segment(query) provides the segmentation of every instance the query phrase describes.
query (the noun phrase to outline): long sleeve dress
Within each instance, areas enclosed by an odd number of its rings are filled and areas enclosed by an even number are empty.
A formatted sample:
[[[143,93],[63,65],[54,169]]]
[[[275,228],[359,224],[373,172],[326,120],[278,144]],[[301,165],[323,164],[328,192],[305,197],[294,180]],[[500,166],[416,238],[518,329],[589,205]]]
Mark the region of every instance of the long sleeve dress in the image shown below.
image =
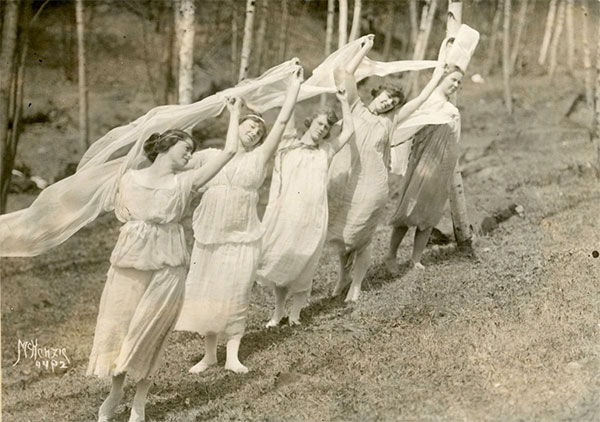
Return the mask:
[[[328,214],[327,203],[327,178],[329,162],[332,152],[327,146],[308,146],[295,136],[285,138],[276,155],[268,204],[263,221],[264,232],[261,258],[256,278],[260,284],[271,287],[286,287],[291,294],[311,290],[313,277],[326,239]]]
[[[434,111],[450,116],[450,123],[426,125],[414,137],[409,157],[407,170],[400,187],[400,197],[395,211],[390,220],[390,225],[397,226],[415,226],[422,230],[434,227],[441,218],[445,204],[448,199],[448,191],[453,178],[453,174],[457,163],[459,150],[458,145],[460,134],[460,115],[458,109],[448,101],[443,101],[435,97],[428,101],[437,107]]]
[[[355,135],[341,151],[333,158],[329,173],[328,195],[329,199],[329,216],[328,239],[334,243],[344,247],[346,253],[361,251],[368,246],[383,214],[388,197],[388,166],[390,154],[389,137],[393,123],[389,117],[372,114],[359,98],[352,107],[352,115],[355,131]]]
[[[260,254],[262,230],[257,213],[258,191],[265,177],[263,154],[256,149],[250,152],[239,153],[207,184],[201,202],[194,212],[193,223],[195,241],[192,253],[190,268],[186,282],[186,292],[183,308],[175,329],[180,330],[197,332],[203,335],[214,334],[227,338],[243,335],[251,291]],[[200,165],[217,150],[206,150],[198,153],[197,160]]]
[[[176,174],[174,186],[167,188],[159,188],[144,185],[138,178],[137,172],[130,170],[121,179],[115,204],[115,215],[123,223],[117,243],[111,255],[111,264],[100,303],[93,346],[88,367],[87,374],[108,377],[125,372],[135,379],[143,379],[155,374],[168,336],[175,324],[183,302],[185,279],[188,267],[189,255],[184,237],[184,231],[180,222],[187,209],[192,189],[193,177],[192,171]]]

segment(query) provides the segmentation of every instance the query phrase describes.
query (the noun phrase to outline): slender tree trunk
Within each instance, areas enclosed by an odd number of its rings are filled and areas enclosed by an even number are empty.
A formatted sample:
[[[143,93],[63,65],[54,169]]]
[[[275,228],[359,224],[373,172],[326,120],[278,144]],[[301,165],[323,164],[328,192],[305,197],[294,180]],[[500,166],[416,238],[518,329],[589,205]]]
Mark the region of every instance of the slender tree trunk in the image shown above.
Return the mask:
[[[231,6],[232,10],[232,20],[231,18],[232,26],[231,30],[232,42],[231,44],[232,48],[231,54],[232,70],[232,80],[237,80],[238,72],[237,66],[239,62],[238,57],[238,20],[236,4],[236,0],[232,0]]]
[[[6,210],[6,205],[11,176],[12,166],[9,127],[10,112],[13,93],[11,87],[16,86],[14,82],[14,72],[16,57],[18,26],[20,1],[8,2],[5,6],[3,16],[2,35],[0,57],[0,180],[0,213],[4,214]]]
[[[409,7],[410,29],[410,48],[414,51],[416,47],[416,43],[418,38],[418,32],[419,28],[418,17],[417,0],[409,0]]]
[[[354,7],[352,25],[349,38],[349,42],[356,40],[360,36],[361,18],[361,11],[362,5],[361,0],[354,0]]]
[[[503,57],[502,61],[503,65],[503,79],[505,104],[510,115],[512,113],[512,100],[510,82],[510,29],[511,7],[511,0],[504,0],[504,9],[503,32]]]
[[[457,164],[453,177],[453,182],[449,192],[449,199],[455,238],[457,243],[460,248],[470,249],[472,246],[472,232],[470,228],[464,191],[462,175]],[[447,37],[455,36],[462,22],[462,1],[448,0],[448,15],[446,33]],[[451,100],[456,105],[456,92]]]
[[[194,0],[181,0],[180,9],[180,16],[179,21],[181,30],[180,31],[181,35],[179,49],[179,93],[178,100],[179,104],[191,104],[193,100],[193,79],[194,49],[195,23],[195,5]]]
[[[387,19],[387,25],[383,52],[384,60],[389,62],[390,57],[392,44],[394,35],[395,23],[395,2],[389,2],[387,6],[388,6],[387,13],[388,14]]]
[[[238,80],[241,81],[247,78],[249,66],[249,60],[252,49],[252,40],[254,29],[255,4],[255,0],[247,0],[246,6],[244,32],[244,36],[242,46],[240,70]]]
[[[496,10],[493,18],[492,25],[490,33],[490,39],[489,50],[484,71],[484,74],[488,75],[492,74],[498,61],[497,58],[497,46],[499,30],[501,20],[503,13],[504,4],[504,0],[497,0]]]
[[[596,55],[596,71],[595,94],[595,113],[594,111],[595,127],[594,141],[595,145],[597,154],[596,163],[596,167],[599,172],[600,170],[600,29],[596,32],[596,40],[597,44]],[[598,22],[598,27],[600,28],[600,19]]]
[[[540,65],[544,64],[546,60],[548,48],[552,37],[552,32],[553,30],[556,11],[557,0],[551,0],[549,6],[546,22],[544,36],[542,43],[540,54],[538,61]]]
[[[267,25],[267,17],[269,13],[269,0],[261,0],[260,19],[259,28],[258,30],[256,48],[256,56],[257,60],[256,73],[259,74],[261,73],[263,61],[266,31]]]
[[[569,74],[573,76],[574,68],[574,59],[575,55],[574,50],[575,49],[574,42],[574,31],[573,14],[574,4],[573,0],[567,0],[566,11],[566,24],[567,46],[567,65]]]
[[[511,73],[514,73],[517,60],[519,53],[521,43],[521,39],[525,25],[526,19],[526,15],[528,7],[529,0],[521,0],[515,37],[513,44],[510,61],[510,67]]]
[[[585,72],[586,101],[589,109],[593,111],[594,107],[593,80],[593,75],[591,63],[591,57],[589,43],[589,35],[588,20],[590,19],[588,15],[588,0],[582,0],[581,8],[582,10],[582,34],[583,56],[583,60]]]
[[[88,98],[87,73],[85,39],[85,20],[83,0],[76,0],[76,17],[77,27],[78,49],[78,75],[79,97],[79,118],[80,144],[82,152],[86,150],[89,146],[89,127]]]
[[[438,0],[426,0],[423,10],[419,33],[413,55],[413,60],[423,60],[425,56],[433,22],[437,8]],[[418,72],[412,72],[408,80],[408,93],[411,94],[415,93],[418,87]]]
[[[175,24],[175,16],[177,12],[176,5],[169,3],[174,9],[174,10],[167,9],[167,30],[166,28],[167,36],[167,41],[164,47],[164,60],[165,64],[164,69],[164,89],[162,99],[163,104],[169,104],[175,101],[173,93],[175,85],[175,79],[174,70],[176,66],[174,62],[176,47]]]
[[[325,52],[325,57],[327,57],[331,54],[332,50],[333,35],[333,31],[335,12],[335,0],[328,0],[327,23],[326,31]],[[325,106],[327,98],[327,94],[322,94],[320,97],[320,106],[323,107]]]
[[[286,54],[287,46],[287,38],[289,22],[289,4],[288,0],[282,0],[282,24],[280,29],[279,46],[279,57],[280,61],[285,60],[287,53]]]
[[[347,0],[339,0],[339,25],[338,48],[340,48],[346,44],[347,44],[347,30],[348,8],[348,4]]]
[[[557,14],[556,27],[554,31],[553,37],[550,48],[550,57],[549,72],[550,78],[553,78],[556,70],[557,62],[558,48],[562,34],[564,24],[565,16],[565,0],[561,0],[559,5]]]

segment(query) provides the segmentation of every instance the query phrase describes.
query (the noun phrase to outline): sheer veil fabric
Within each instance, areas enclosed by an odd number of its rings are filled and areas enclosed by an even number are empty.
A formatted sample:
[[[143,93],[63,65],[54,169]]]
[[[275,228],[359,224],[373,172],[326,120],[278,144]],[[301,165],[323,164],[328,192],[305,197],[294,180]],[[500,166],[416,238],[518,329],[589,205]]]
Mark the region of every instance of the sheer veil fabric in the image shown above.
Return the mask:
[[[127,169],[143,167],[148,164],[143,154],[143,143],[153,133],[175,128],[189,130],[201,121],[218,116],[224,110],[226,98],[235,96],[242,98],[251,109],[261,112],[283,105],[289,77],[299,64],[298,59],[292,59],[270,69],[258,78],[244,81],[233,87],[189,105],[168,105],[156,107],[129,124],[115,128],[99,139],[85,152],[75,174],[46,188],[27,209],[0,216],[0,256],[33,256],[38,255],[62,243],[101,213],[113,209],[118,182]],[[324,60],[301,86],[298,102],[325,93],[334,93],[336,89],[334,70],[342,68],[360,49],[364,36],[339,49]],[[365,58],[359,66],[355,74],[357,81],[373,75],[384,76],[392,73],[433,68],[439,63],[432,60],[380,62]],[[398,126],[394,132],[393,144],[400,144],[415,133],[413,128],[434,122],[441,122],[452,117],[420,110],[412,117]]]

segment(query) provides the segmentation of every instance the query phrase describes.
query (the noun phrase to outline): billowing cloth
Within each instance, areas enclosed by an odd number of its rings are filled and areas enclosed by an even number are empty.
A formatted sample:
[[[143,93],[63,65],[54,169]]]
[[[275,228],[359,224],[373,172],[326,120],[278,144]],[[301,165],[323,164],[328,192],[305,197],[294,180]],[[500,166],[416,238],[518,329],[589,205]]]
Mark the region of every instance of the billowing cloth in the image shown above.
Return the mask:
[[[207,184],[201,203],[194,212],[193,221],[195,242],[192,254],[191,264],[186,283],[186,293],[183,308],[175,329],[179,330],[194,331],[204,335],[213,334],[229,337],[243,334],[251,290],[260,253],[262,230],[257,214],[258,189],[263,183],[265,176],[265,164],[262,151],[257,150],[239,153]],[[194,162],[200,166],[214,151],[195,153]]]
[[[180,173],[176,176],[174,186],[167,188],[154,188],[139,182],[132,170],[126,172],[119,185],[115,206],[115,213],[124,224],[111,258],[111,264],[100,304],[93,345],[87,374],[106,377],[126,372],[135,379],[146,378],[156,373],[167,338],[174,326],[182,306],[187,270],[188,254],[183,236],[183,229],[179,223],[186,211],[191,193],[193,178],[193,172]]]
[[[435,93],[430,100],[430,107],[439,106],[437,113],[444,114],[450,119],[448,123],[424,126],[414,137],[407,170],[400,188],[400,197],[396,210],[390,220],[390,224],[394,226],[416,226],[421,230],[433,227],[439,222],[446,202],[448,198],[448,190],[453,179],[453,175],[458,157],[458,142],[460,138],[460,116],[457,108],[443,98],[441,94]]]
[[[383,215],[383,211],[388,198],[388,183],[387,164],[389,157],[389,138],[392,122],[388,116],[372,114],[359,98],[352,108],[352,112],[355,134],[333,159],[329,172],[328,196],[329,200],[329,216],[328,239],[335,244],[342,245],[346,252],[363,249],[368,245],[377,226]]]
[[[271,287],[286,287],[291,294],[312,289],[312,280],[326,239],[328,214],[327,205],[327,177],[329,161],[332,151],[327,149],[327,144],[320,146],[308,146],[295,136],[285,137],[276,155],[268,204],[263,220],[264,233],[262,254],[257,273],[257,279],[260,284]]]
[[[31,256],[40,254],[63,242],[103,212],[114,209],[115,190],[119,180],[128,168],[137,168],[147,164],[143,157],[143,143],[153,133],[175,128],[189,130],[201,121],[219,115],[225,106],[226,97],[236,97],[244,99],[249,107],[262,112],[281,105],[284,101],[288,78],[298,64],[297,58],[272,68],[256,79],[243,81],[235,87],[223,91],[190,105],[171,105],[156,107],[133,122],[112,130],[93,144],[83,156],[76,174],[48,187],[28,209],[0,216],[0,256]],[[303,83],[299,95],[299,101],[324,93],[336,92],[333,71],[344,66],[359,50],[364,36],[335,52],[313,71],[313,75]],[[365,57],[356,73],[357,80],[373,75],[383,76],[395,72],[430,68],[436,66],[436,61],[401,61],[386,63],[373,61]]]

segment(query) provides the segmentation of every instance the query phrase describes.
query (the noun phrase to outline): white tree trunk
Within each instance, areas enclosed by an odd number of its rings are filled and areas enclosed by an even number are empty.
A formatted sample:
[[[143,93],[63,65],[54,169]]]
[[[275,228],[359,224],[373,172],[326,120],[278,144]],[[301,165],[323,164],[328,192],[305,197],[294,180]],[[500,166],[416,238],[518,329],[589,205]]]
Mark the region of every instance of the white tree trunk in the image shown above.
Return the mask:
[[[79,97],[79,115],[80,145],[83,153],[89,146],[88,103],[87,73],[86,62],[85,37],[85,21],[83,0],[76,0],[76,16],[78,47],[78,75]]]
[[[383,53],[385,61],[389,61],[394,34],[395,24],[395,2],[388,2],[387,19],[387,26],[385,35],[385,39]]]
[[[427,0],[423,8],[423,9],[419,33],[413,55],[413,60],[422,60],[424,59],[433,22],[437,8],[438,0]],[[418,86],[418,72],[412,72],[409,78],[408,85],[408,92],[409,96],[417,90]]]
[[[256,68],[259,75],[261,72],[263,63],[265,47],[265,40],[267,24],[267,17],[269,13],[269,0],[262,0],[260,12],[260,22],[257,37],[256,52],[257,64]]]
[[[488,54],[484,71],[487,76],[492,74],[497,63],[497,46],[499,30],[501,20],[503,13],[504,0],[497,0],[497,4],[495,13],[493,19],[492,26],[490,32],[490,40]]]
[[[565,16],[565,0],[561,0],[557,11],[556,28],[555,27],[550,49],[550,53],[549,74],[551,79],[554,75],[556,70],[557,65],[557,61],[558,49],[562,34],[564,24]]]
[[[546,60],[548,48],[552,37],[552,30],[553,30],[556,11],[557,0],[551,0],[548,11],[545,28],[544,36],[542,44],[538,61],[540,65],[544,64]]]
[[[362,4],[361,0],[354,0],[354,8],[352,24],[351,30],[349,38],[349,42],[356,40],[360,36],[361,16],[361,12]]]
[[[255,0],[247,0],[246,6],[245,19],[244,34],[242,46],[240,69],[238,81],[241,81],[247,78],[249,66],[249,59],[252,49],[252,40],[254,29],[255,4]]]
[[[594,141],[597,153],[596,167],[600,172],[600,30],[598,30],[596,36],[597,47],[596,52],[596,70],[595,93],[595,107],[594,116],[595,126]],[[600,29],[600,19],[597,24]]]
[[[419,26],[418,19],[417,0],[409,0],[409,6],[410,28],[410,46],[413,51],[416,47],[416,43],[418,38],[418,30]]]
[[[505,104],[509,113],[512,114],[512,99],[510,83],[510,29],[511,7],[511,0],[504,0],[504,9],[503,32],[503,56],[502,60],[503,68],[503,80]]]
[[[179,88],[178,90],[179,96],[178,100],[179,104],[191,104],[193,100],[193,79],[194,49],[195,23],[195,5],[194,0],[181,0],[180,7],[180,15],[178,20],[180,37],[179,52]]]
[[[348,5],[347,0],[339,0],[339,19],[338,42],[338,48],[340,48],[347,43],[347,29],[348,9]]]
[[[282,0],[282,22],[280,30],[279,47],[279,57],[280,61],[284,61],[286,57],[287,43],[287,38],[289,22],[289,4],[288,0]]]
[[[581,8],[582,24],[582,34],[583,56],[583,60],[585,72],[586,101],[589,109],[593,111],[594,105],[593,82],[593,72],[592,72],[589,35],[588,20],[590,19],[588,15],[588,0],[582,0]]]
[[[333,31],[335,12],[335,0],[328,0],[327,21],[326,33],[325,48],[325,57],[327,57],[331,54],[332,50],[333,35]],[[325,106],[327,98],[326,94],[322,94],[320,98],[320,106],[323,107]]]
[[[574,31],[573,14],[574,4],[573,0],[567,0],[566,11],[566,25],[567,47],[567,65],[569,73],[572,75],[574,71],[574,56],[575,58],[574,49],[575,49],[574,42]]]
[[[527,9],[529,0],[521,0],[515,37],[513,44],[511,55],[510,63],[510,67],[511,73],[514,73],[517,60],[520,48],[522,34],[525,26]]]

